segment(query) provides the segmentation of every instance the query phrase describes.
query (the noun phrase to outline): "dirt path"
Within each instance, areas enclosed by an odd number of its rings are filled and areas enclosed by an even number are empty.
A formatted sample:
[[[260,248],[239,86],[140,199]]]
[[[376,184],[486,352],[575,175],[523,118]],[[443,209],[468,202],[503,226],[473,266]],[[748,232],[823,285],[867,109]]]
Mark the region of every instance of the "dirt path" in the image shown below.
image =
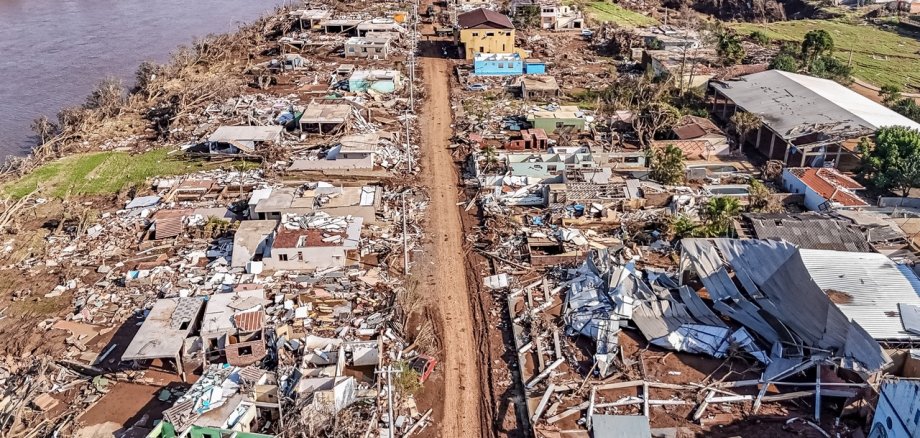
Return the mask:
[[[422,182],[428,188],[431,200],[427,229],[431,240],[421,257],[415,257],[416,275],[422,277],[430,307],[437,315],[440,324],[441,362],[438,366],[443,375],[443,411],[440,416],[440,437],[478,438],[482,435],[483,419],[481,412],[482,395],[479,362],[481,358],[476,344],[473,313],[471,308],[462,240],[463,236],[461,220],[457,205],[459,188],[456,168],[449,148],[452,118],[450,106],[450,64],[448,60],[435,58],[438,49],[430,47],[427,56],[421,58],[420,63],[427,90],[426,102],[419,113],[420,120],[422,157]]]

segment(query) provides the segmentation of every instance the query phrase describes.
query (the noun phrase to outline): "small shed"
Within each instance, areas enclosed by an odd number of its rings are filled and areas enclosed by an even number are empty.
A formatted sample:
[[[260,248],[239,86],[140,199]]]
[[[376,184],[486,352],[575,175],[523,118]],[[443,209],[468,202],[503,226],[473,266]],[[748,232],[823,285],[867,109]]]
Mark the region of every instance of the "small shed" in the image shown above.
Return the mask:
[[[333,133],[339,131],[347,121],[351,118],[352,112],[351,106],[347,104],[310,104],[304,110],[300,118],[300,127],[303,132],[323,135]]]
[[[524,74],[546,74],[546,64],[543,60],[532,58],[528,58],[524,63]]]
[[[521,78],[521,88],[522,98],[526,100],[539,99],[551,99],[560,96],[560,88],[556,80],[553,76],[543,75],[538,76],[526,76]]]
[[[561,106],[552,110],[539,110],[528,114],[527,119],[533,126],[533,128],[542,129],[548,134],[552,134],[555,130],[565,128],[574,128],[580,130],[584,130],[586,126],[586,121],[584,113],[579,110],[577,106]]]

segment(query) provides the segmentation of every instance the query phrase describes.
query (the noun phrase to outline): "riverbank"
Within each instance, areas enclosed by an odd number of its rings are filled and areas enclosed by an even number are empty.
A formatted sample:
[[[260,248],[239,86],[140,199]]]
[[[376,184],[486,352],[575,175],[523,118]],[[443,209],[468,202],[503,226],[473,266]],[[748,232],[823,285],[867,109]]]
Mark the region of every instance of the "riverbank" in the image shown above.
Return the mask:
[[[190,44],[195,38],[237,30],[239,23],[251,22],[274,8],[281,1],[269,0],[202,0],[191,2],[172,0],[153,2],[138,0],[123,0],[116,2],[105,0],[43,0],[13,1],[0,1],[0,77],[5,78],[0,83],[0,163],[9,155],[26,155],[37,140],[30,127],[33,120],[44,114],[53,120],[62,108],[81,104],[97,83],[106,77],[115,77],[131,84],[137,65],[146,60],[161,63],[167,62],[177,46]]]
[[[62,109],[56,120],[44,119],[43,126],[48,139],[25,157],[10,156],[0,168],[0,185],[29,174],[44,163],[74,154],[114,150],[136,153],[167,146],[174,146],[202,134],[195,131],[205,106],[243,93],[248,82],[244,74],[256,54],[251,51],[268,36],[283,31],[283,15],[275,11],[239,28],[236,32],[210,36],[199,40],[190,46],[182,46],[175,51],[168,62],[163,64],[143,63],[136,70],[134,87],[128,91],[122,81],[110,78],[99,82],[82,105]]]

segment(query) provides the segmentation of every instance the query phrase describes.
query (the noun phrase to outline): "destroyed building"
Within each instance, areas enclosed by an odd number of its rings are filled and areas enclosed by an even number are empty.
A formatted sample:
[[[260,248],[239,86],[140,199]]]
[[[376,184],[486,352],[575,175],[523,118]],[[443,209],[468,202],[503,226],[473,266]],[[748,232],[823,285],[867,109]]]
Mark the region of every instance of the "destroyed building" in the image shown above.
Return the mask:
[[[879,128],[889,126],[904,126],[914,129],[920,128],[919,124],[833,81],[777,70],[770,70],[725,81],[711,81],[708,89],[712,95],[712,114],[726,122],[735,111],[745,111],[758,115],[764,122],[752,138],[754,148],[769,159],[781,159],[784,165],[822,167],[825,163],[844,170],[852,170],[859,162],[857,143],[860,137],[871,135]]]

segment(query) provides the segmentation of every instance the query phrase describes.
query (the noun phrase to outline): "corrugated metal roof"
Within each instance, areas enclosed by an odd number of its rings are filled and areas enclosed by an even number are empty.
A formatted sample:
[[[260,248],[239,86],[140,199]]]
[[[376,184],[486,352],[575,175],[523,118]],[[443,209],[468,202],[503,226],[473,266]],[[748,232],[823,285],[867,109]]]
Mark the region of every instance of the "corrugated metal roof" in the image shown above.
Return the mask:
[[[845,315],[859,324],[875,339],[884,340],[920,339],[904,330],[898,308],[898,303],[920,305],[920,279],[906,266],[898,265],[882,254],[800,249],[802,259],[814,281],[825,291],[832,290],[844,293],[850,297],[838,297],[833,300]]]
[[[905,126],[920,130],[919,124],[833,81],[776,70],[768,70],[721,83],[714,83],[715,88],[745,110],[762,116],[765,124],[781,135],[794,138],[813,132],[855,132],[862,129],[871,130],[888,126]]]

